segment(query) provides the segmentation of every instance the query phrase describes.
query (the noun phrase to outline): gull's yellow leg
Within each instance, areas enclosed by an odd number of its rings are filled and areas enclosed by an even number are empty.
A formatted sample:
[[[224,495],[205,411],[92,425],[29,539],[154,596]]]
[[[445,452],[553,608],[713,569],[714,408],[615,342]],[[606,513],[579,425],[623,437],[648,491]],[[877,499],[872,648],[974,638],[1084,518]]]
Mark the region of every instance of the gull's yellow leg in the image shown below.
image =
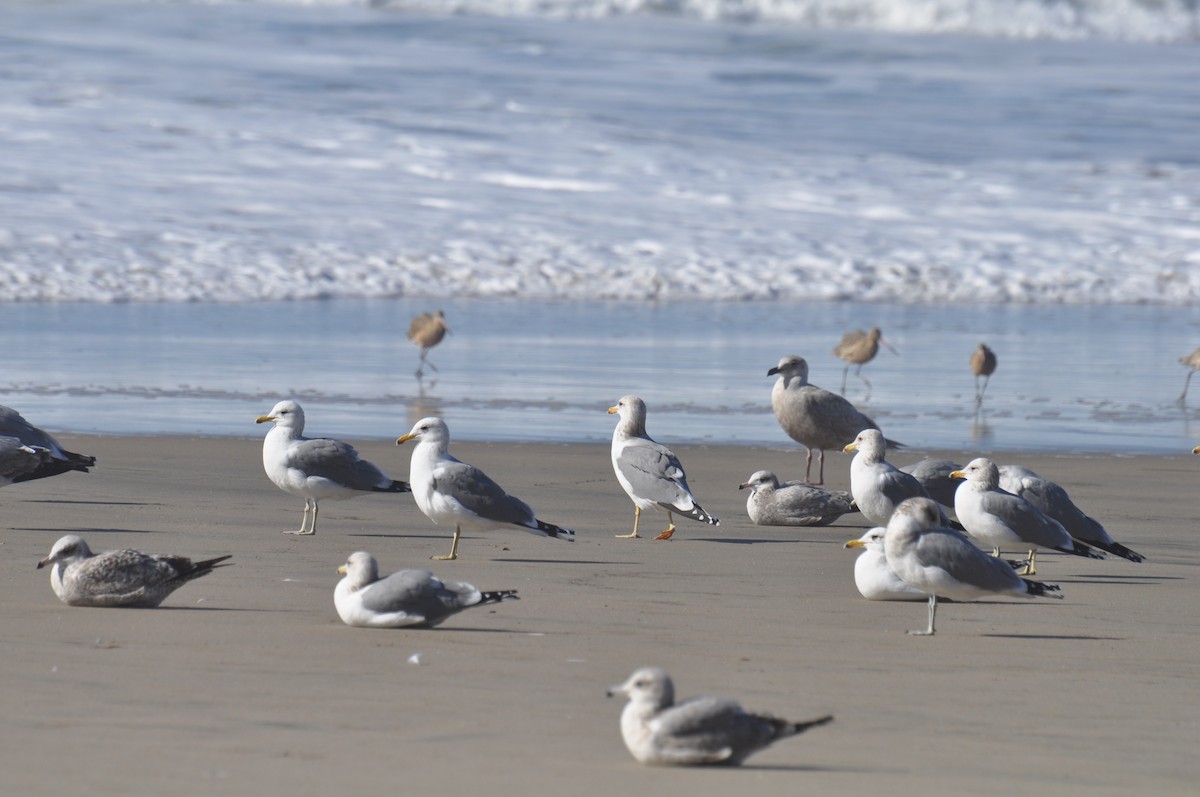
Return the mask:
[[[622,535],[615,535],[616,538],[622,538],[626,539],[631,538],[639,538],[638,529],[640,518],[641,508],[635,506],[635,520],[632,532],[630,534]]]
[[[457,557],[457,550],[461,531],[459,525],[457,525],[453,536],[451,551],[449,555],[443,556],[435,556],[431,557],[432,560],[445,561],[455,560]]]

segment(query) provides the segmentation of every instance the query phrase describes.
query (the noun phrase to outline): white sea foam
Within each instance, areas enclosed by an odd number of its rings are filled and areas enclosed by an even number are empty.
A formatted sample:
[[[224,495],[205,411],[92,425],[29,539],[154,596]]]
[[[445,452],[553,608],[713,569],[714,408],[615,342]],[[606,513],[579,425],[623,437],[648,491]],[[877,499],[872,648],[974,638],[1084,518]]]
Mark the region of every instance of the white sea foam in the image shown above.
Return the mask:
[[[733,300],[808,299],[933,302],[1193,303],[1200,299],[1200,175],[1195,148],[1198,58],[1195,47],[823,33],[686,20],[687,2],[662,5],[664,15],[595,21],[401,14],[356,7],[303,9],[269,4],[138,6],[59,3],[0,9],[7,44],[0,55],[0,144],[8,160],[0,182],[0,297],[28,301],[248,301],[341,297],[438,296]],[[499,15],[517,13],[516,4],[482,3]]]

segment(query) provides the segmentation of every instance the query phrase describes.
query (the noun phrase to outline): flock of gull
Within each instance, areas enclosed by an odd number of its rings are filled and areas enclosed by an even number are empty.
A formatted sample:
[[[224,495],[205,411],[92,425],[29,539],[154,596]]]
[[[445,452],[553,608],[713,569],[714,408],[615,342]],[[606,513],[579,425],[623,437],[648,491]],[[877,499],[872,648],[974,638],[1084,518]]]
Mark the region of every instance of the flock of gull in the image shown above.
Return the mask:
[[[1112,539],[1103,526],[1073,503],[1065,489],[1027,469],[976,457],[964,466],[947,459],[924,459],[899,469],[886,460],[890,448],[900,447],[842,396],[811,384],[805,358],[785,355],[767,374],[776,378],[771,394],[772,409],[783,431],[807,450],[804,482],[781,482],[771,471],[759,470],[739,487],[749,490],[745,511],[759,525],[822,526],[855,511],[874,527],[844,546],[862,550],[853,567],[856,588],[867,600],[928,601],[928,623],[917,635],[934,635],[937,600],[968,601],[990,596],[1061,597],[1057,585],[1032,580],[1039,548],[1093,559],[1113,555],[1138,563],[1144,557]],[[540,519],[527,503],[512,495],[481,470],[450,455],[448,425],[438,417],[421,418],[396,444],[413,443],[408,482],[394,480],[345,442],[304,436],[305,416],[298,402],[284,399],[256,421],[273,425],[263,439],[263,464],[267,477],[282,490],[305,500],[300,528],[283,533],[312,536],[317,531],[318,501],[380,493],[411,493],[419,510],[433,522],[454,528],[450,551],[434,560],[456,560],[463,531],[482,532],[510,528],[573,543],[575,531]],[[662,669],[642,667],[609,693],[627,698],[619,726],[633,758],[649,764],[735,764],[777,740],[829,722],[831,716],[798,723],[746,712],[733,701],[705,697],[675,704],[672,681]],[[94,554],[83,539],[72,534],[59,539],[38,567],[50,567],[52,589],[62,602],[75,606],[155,607],[180,586],[228,564],[228,555],[200,561],[123,549]],[[440,578],[425,569],[406,569],[381,577],[376,558],[361,550],[348,556],[333,594],[337,614],[346,625],[371,628],[432,627],[469,608],[518,598],[514,590],[482,591],[467,582]],[[677,516],[716,526],[721,522],[698,504],[678,456],[647,434],[645,401],[627,394],[607,411],[619,417],[612,436],[611,459],[616,479],[635,507],[632,531],[617,537],[637,539],[643,510],[665,511],[668,526],[653,539],[671,540]],[[96,459],[64,450],[54,438],[6,407],[0,407],[0,486],[91,468]],[[886,340],[875,330],[848,334],[834,351],[850,365],[863,366]],[[415,320],[409,335],[421,348],[420,365],[434,367],[425,354],[448,331],[441,311]],[[852,453],[849,493],[823,488],[826,449]],[[971,359],[979,402],[997,359],[982,343]],[[1023,551],[1025,559],[1005,560],[1005,549]],[[813,451],[817,454],[817,479],[811,480]]]

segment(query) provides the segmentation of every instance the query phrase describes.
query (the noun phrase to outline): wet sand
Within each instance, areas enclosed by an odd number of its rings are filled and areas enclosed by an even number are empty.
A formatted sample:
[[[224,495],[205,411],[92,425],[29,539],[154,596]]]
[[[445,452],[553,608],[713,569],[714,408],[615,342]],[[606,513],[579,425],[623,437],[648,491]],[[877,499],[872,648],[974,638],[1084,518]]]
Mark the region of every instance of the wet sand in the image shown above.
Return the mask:
[[[431,563],[427,557],[449,551],[451,529],[432,525],[405,494],[324,502],[315,538],[279,534],[299,526],[302,502],[277,490],[262,473],[259,438],[83,437],[63,441],[101,460],[94,473],[67,475],[2,490],[0,622],[4,635],[0,760],[6,793],[28,795],[440,793],[613,795],[618,794],[912,794],[1193,794],[1200,779],[1200,580],[1200,542],[1193,517],[1200,458],[1004,456],[1059,482],[1121,542],[1147,556],[1145,564],[1040,554],[1038,578],[1061,584],[1065,601],[1006,600],[941,606],[935,638],[906,636],[926,623],[924,604],[865,602],[852,584],[854,553],[841,547],[867,525],[853,515],[825,528],[756,527],[748,521],[738,484],[760,467],[794,479],[804,468],[799,448],[677,447],[701,504],[723,522],[716,528],[682,520],[673,542],[613,539],[629,530],[634,511],[612,476],[606,445],[455,444],[451,451],[483,468],[547,520],[578,530],[575,544],[509,531],[465,535],[457,562]],[[738,769],[654,769],[633,763],[618,736],[620,704],[603,693],[643,663],[663,666],[673,675],[680,697],[714,692],[798,721],[830,711],[835,723],[778,744]],[[36,563],[66,533],[82,534],[95,550],[126,546],[198,557],[232,553],[234,565],[181,588],[158,610],[88,610],[60,604]],[[343,627],[332,608],[337,566],[357,549],[373,552],[384,571],[422,565],[488,589],[518,588],[522,600],[469,610],[434,630],[372,630]],[[407,478],[409,449],[371,440],[359,449],[396,478]],[[829,454],[830,487],[848,489],[849,456]],[[657,532],[666,516],[648,512],[642,530]],[[904,452],[897,465],[925,454]]]

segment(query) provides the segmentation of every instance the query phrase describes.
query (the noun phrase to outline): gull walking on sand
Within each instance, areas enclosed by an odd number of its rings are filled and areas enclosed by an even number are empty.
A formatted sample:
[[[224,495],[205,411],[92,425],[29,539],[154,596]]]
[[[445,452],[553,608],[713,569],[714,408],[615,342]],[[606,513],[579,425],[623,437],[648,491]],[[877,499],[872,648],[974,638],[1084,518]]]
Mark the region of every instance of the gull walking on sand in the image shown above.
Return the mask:
[[[1113,540],[1102,524],[1084,513],[1070,498],[1065,489],[1056,483],[1042,478],[1032,470],[1018,466],[1007,465],[999,467],[999,487],[1027,500],[1049,517],[1061,524],[1074,540],[1079,540],[1094,547],[1136,563],[1144,561],[1142,555]]]
[[[435,364],[426,358],[429,350],[440,343],[449,329],[445,321],[443,310],[439,309],[435,315],[425,312],[415,317],[411,322],[406,337],[420,348],[418,368],[415,373],[418,379],[423,378],[423,369],[426,364],[436,372],[438,370]]]
[[[792,722],[767,715],[749,713],[733,700],[710,697],[697,697],[675,704],[673,683],[665,671],[656,667],[644,667],[633,672],[625,682],[608,690],[608,695],[626,697],[628,701],[621,714],[620,724],[622,736],[628,750],[639,763],[653,765],[738,765],[749,756],[779,740],[831,722],[833,717],[829,715],[802,722]]]
[[[619,414],[619,420],[614,430],[611,449],[612,464],[618,481],[635,505],[635,519],[632,532],[626,535],[615,535],[619,538],[637,538],[640,515],[643,509],[660,508],[668,513],[668,528],[656,536],[655,540],[666,540],[672,537],[676,528],[672,518],[674,513],[716,526],[721,522],[703,510],[697,502],[688,486],[685,473],[679,460],[671,450],[651,439],[646,432],[646,405],[642,399],[632,394],[620,399],[616,405],[608,409],[608,414]]]
[[[453,615],[472,607],[518,598],[515,590],[481,592],[474,585],[464,582],[440,579],[427,570],[406,569],[395,572],[383,578],[379,578],[377,561],[368,553],[360,551],[351,554],[337,571],[344,576],[338,583],[334,593],[335,608],[345,625],[370,628],[434,627]]]
[[[573,542],[576,536],[573,530],[546,523],[536,518],[529,505],[505,492],[498,484],[477,468],[460,461],[448,453],[449,429],[441,418],[427,417],[417,422],[410,432],[397,439],[397,446],[413,439],[418,441],[410,459],[410,477],[414,497],[420,510],[435,523],[447,522],[455,525],[451,551],[447,556],[433,556],[434,560],[455,560],[463,527],[479,531],[514,527],[531,533]]]
[[[889,522],[884,537],[884,551],[887,562],[898,576],[909,585],[928,594],[928,625],[926,630],[908,632],[915,635],[934,635],[937,598],[968,602],[987,596],[1048,597],[1062,598],[1056,585],[1022,579],[1005,560],[988,556],[958,531],[940,526],[940,510],[932,499],[914,498],[901,503]]]
[[[816,484],[823,484],[824,450],[829,449],[840,449],[863,429],[879,427],[874,421],[859,411],[843,397],[808,383],[809,368],[805,358],[793,355],[782,357],[777,365],[767,372],[768,376],[778,375],[771,394],[772,409],[781,427],[793,439],[807,448],[805,482],[812,483],[810,476],[813,449],[818,452],[819,474]],[[899,445],[889,441],[890,447]]]
[[[955,511],[967,534],[980,545],[993,547],[993,556],[998,556],[1003,546],[1017,546],[1029,550],[1024,575],[1034,575],[1036,551],[1039,547],[1091,558],[1104,558],[1103,554],[1082,541],[1074,540],[1060,523],[1047,516],[1027,500],[1000,488],[998,467],[988,458],[973,459],[963,470],[952,472],[951,477],[966,479],[956,490]]]
[[[862,549],[862,553],[856,558],[854,570],[855,584],[861,595],[868,600],[877,601],[919,601],[928,599],[928,594],[900,579],[888,562],[884,551],[885,527],[875,527],[870,529],[859,538],[847,541],[844,545],[844,549]]]
[[[915,497],[929,497],[925,489],[915,477],[896,468],[885,460],[886,442],[879,429],[865,429],[857,434],[853,441],[844,447],[843,452],[856,452],[850,467],[851,490],[855,503],[865,519],[870,523],[880,526],[886,525],[896,507],[904,500]]]
[[[871,383],[861,373],[862,366],[874,359],[881,344],[894,354],[900,354],[882,335],[881,330],[876,326],[867,331],[859,329],[846,332],[837,346],[833,349],[833,353],[847,363],[843,371],[841,393],[845,395],[848,370],[852,365],[856,367],[856,375],[866,384],[868,393],[872,388]]]
[[[757,525],[780,526],[825,526],[853,510],[850,493],[842,491],[833,491],[792,481],[781,483],[773,472],[761,470],[751,475],[747,481],[739,485],[739,489],[750,489],[746,504],[748,517]]]
[[[51,586],[61,602],[74,606],[151,608],[160,605],[165,598],[188,581],[207,575],[232,555],[227,555],[196,562],[182,556],[146,554],[129,548],[93,554],[84,540],[77,535],[67,535],[57,541],[46,558],[37,563],[38,570],[51,565]]]
[[[333,439],[303,437],[305,415],[299,404],[288,399],[277,403],[269,413],[256,419],[257,423],[274,423],[273,427],[264,438],[263,461],[265,471],[270,480],[283,491],[306,499],[300,530],[281,533],[300,535],[315,535],[319,499],[343,500],[374,492],[401,493],[411,491],[408,483],[391,479],[373,464],[360,458],[356,450],[348,444]]]
[[[975,381],[975,402],[977,406],[981,404],[991,376],[997,368],[997,359],[995,354],[985,343],[980,342],[970,358],[970,365]],[[983,377],[983,384],[980,388],[980,377]]]
[[[40,463],[32,469],[24,468],[10,483],[29,481],[53,476],[72,471],[89,472],[89,468],[96,463],[96,457],[79,454],[64,449],[52,435],[28,422],[18,411],[6,406],[0,405],[0,436],[15,438],[23,445],[40,452],[38,456]]]

